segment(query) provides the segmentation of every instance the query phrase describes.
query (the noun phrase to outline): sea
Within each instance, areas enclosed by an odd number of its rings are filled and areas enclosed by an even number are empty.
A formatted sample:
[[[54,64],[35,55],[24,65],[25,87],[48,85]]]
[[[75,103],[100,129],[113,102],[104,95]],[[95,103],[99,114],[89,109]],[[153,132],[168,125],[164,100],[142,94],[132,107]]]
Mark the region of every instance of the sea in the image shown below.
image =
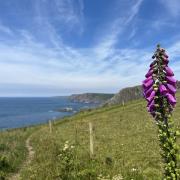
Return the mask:
[[[69,97],[41,97],[39,98],[35,97],[31,98],[29,97],[25,98],[25,97],[18,98],[12,97],[7,98],[3,97],[5,98],[0,98],[0,130],[4,130],[9,129],[23,127],[39,124],[46,123],[50,120],[56,120],[66,116],[71,116],[76,113],[80,111],[81,109],[92,108],[93,108],[99,105],[98,104],[90,103],[86,103],[72,102],[67,98]],[[69,112],[64,112],[58,110],[66,109],[68,108],[72,110]]]

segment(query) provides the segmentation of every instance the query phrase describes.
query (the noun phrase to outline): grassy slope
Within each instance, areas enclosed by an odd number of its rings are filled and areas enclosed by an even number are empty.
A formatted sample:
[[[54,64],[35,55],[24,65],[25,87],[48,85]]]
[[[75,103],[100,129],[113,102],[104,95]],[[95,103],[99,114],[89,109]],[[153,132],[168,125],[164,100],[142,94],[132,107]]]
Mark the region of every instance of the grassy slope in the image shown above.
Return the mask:
[[[49,179],[58,179],[58,178],[62,171],[62,162],[59,156],[64,145],[64,142],[68,140],[71,144],[75,145],[76,155],[76,170],[79,175],[80,179],[87,179],[87,175],[91,164],[89,158],[89,146],[88,123],[90,121],[92,122],[94,127],[95,153],[95,162],[93,170],[95,176],[100,174],[113,176],[120,174],[126,179],[162,179],[161,169],[162,167],[161,159],[159,153],[160,153],[157,136],[157,128],[155,123],[146,111],[145,102],[140,100],[126,104],[123,108],[122,106],[117,106],[102,108],[88,112],[82,112],[72,117],[67,118],[63,121],[58,121],[53,124],[53,134],[49,133],[48,125],[44,125],[40,130],[33,134],[31,142],[36,152],[35,157],[30,166],[23,171],[21,175],[22,179],[36,179],[40,180]],[[180,123],[179,119],[180,111],[180,104],[178,104],[174,113],[174,118],[177,129],[180,129]],[[22,130],[18,130],[16,135],[12,137],[8,139],[1,136],[2,141],[6,141],[11,142],[13,137],[15,142],[17,134]],[[179,100],[180,98],[180,94],[178,94]],[[110,159],[110,163],[106,162]],[[26,135],[21,138],[24,139]]]
[[[29,128],[25,128],[17,129],[6,131],[0,133],[0,157],[3,162],[1,160],[0,169],[0,177],[4,174],[5,178],[8,174],[10,174],[17,172],[21,167],[22,162],[23,163],[26,158],[27,152],[27,150],[25,146],[25,142],[27,138],[33,131],[37,129],[37,127],[30,128],[29,126]]]

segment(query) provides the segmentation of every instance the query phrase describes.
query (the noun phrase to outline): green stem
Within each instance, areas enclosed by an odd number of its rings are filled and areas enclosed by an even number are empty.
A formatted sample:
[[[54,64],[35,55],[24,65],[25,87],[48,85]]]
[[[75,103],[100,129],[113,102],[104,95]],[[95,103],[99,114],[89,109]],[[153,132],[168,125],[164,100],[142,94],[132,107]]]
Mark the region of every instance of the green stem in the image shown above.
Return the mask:
[[[165,179],[173,180],[177,180],[179,176],[178,177],[177,166],[177,152],[176,137],[176,133],[173,128],[173,123],[171,117],[166,117],[162,114],[161,118],[158,118],[159,136],[160,146],[163,152],[162,153],[162,157],[164,161],[164,173]]]

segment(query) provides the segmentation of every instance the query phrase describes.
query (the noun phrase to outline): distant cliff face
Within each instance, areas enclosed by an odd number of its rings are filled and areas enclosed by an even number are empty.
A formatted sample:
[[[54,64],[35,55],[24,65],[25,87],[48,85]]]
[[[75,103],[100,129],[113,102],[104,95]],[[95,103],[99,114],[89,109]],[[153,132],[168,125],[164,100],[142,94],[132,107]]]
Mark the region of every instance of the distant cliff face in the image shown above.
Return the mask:
[[[136,87],[131,87],[125,88],[119,91],[119,93],[115,94],[112,98],[105,103],[105,105],[109,105],[122,104],[129,101],[139,99],[142,97],[142,90],[141,86],[134,86]]]
[[[110,94],[98,93],[85,93],[83,94],[74,94],[70,96],[69,97],[70,101],[75,102],[91,103],[103,103],[105,102],[114,96],[114,94]]]
[[[104,105],[109,105],[122,104],[129,101],[139,99],[143,97],[142,88],[142,86],[134,86],[136,87],[131,87],[125,88],[119,91],[120,92],[116,94],[110,99],[106,102],[105,101]],[[180,88],[180,81],[178,81],[177,84],[177,89],[179,92]]]

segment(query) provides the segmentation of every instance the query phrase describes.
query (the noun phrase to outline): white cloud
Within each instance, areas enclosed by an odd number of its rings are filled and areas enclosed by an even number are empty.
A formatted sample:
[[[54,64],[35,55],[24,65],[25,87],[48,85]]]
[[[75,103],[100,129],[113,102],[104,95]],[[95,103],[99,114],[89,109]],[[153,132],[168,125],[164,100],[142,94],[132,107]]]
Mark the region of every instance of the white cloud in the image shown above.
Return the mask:
[[[31,41],[30,44],[18,44],[14,47],[0,44],[0,77],[1,75],[0,84],[13,84],[30,85],[44,87],[54,87],[55,89],[59,89],[59,93],[66,89],[72,92],[77,91],[108,91],[117,91],[123,87],[135,84],[139,84],[143,78],[142,76],[147,62],[145,52],[141,51],[137,54],[137,50],[123,49],[118,50],[109,61],[104,61],[102,62],[96,61],[97,57],[96,54],[93,54],[93,49],[74,49],[67,46],[63,48],[60,52],[55,49],[51,49]],[[141,72],[141,74],[137,74],[137,72]]]
[[[66,88],[67,92],[71,91],[72,93],[76,91],[110,91],[117,91],[121,88],[128,85],[139,84],[141,77],[137,76],[136,72],[143,72],[142,67],[143,69],[146,64],[142,61],[140,66],[135,60],[134,57],[140,60],[145,55],[144,51],[140,52],[136,55],[137,50],[127,49],[122,49],[116,50],[114,47],[118,41],[118,37],[126,27],[133,19],[137,14],[142,0],[137,1],[134,5],[131,4],[128,18],[124,19],[117,18],[110,26],[100,39],[101,42],[96,46],[86,49],[73,48],[63,43],[61,38],[61,34],[57,33],[57,29],[48,18],[45,18],[47,8],[45,5],[45,15],[38,3],[43,1],[38,0],[36,6],[36,22],[41,28],[46,27],[43,32],[51,42],[52,46],[40,41],[27,30],[20,30],[20,39],[13,45],[4,44],[0,43],[0,77],[1,75],[0,84],[19,84],[29,86],[27,85],[46,87],[54,87],[55,89],[59,89],[59,93]],[[62,17],[63,21],[68,22],[73,21],[77,23],[81,21],[81,17],[83,17],[83,1],[78,0],[80,9],[78,15],[76,15],[71,4],[72,0],[68,0],[66,5],[64,0],[54,0],[57,4],[59,13]],[[104,60],[109,57],[108,61]],[[47,0],[42,2],[47,3]],[[126,26],[121,26],[121,23]]]
[[[27,90],[27,88],[37,90],[39,94],[44,89],[43,95],[53,93],[59,94],[63,93],[94,92],[118,92],[120,88],[140,84],[143,79],[146,72],[151,61],[152,52],[148,49],[135,49],[130,47],[126,49],[122,48],[116,48],[116,44],[120,42],[124,32],[136,17],[143,2],[142,0],[135,1],[135,3],[130,2],[128,12],[127,10],[122,18],[116,17],[114,21],[110,23],[107,23],[107,27],[101,32],[100,36],[96,37],[98,43],[88,48],[73,48],[63,42],[62,35],[58,29],[53,23],[48,14],[47,0],[39,0],[35,2],[42,2],[46,4],[41,8],[40,4],[36,4],[36,13],[35,24],[41,29],[36,29],[40,31],[39,36],[44,35],[46,41],[41,40],[35,33],[27,29],[20,29],[17,41],[10,44],[0,42],[0,84],[6,86],[10,89],[12,87],[12,94],[14,89],[21,92],[23,88]],[[60,17],[62,15],[60,21],[65,21],[61,25],[72,23],[75,27],[78,23],[83,24],[83,1],[79,0],[78,13],[74,8],[72,0],[54,0],[53,2],[57,4],[57,9]],[[171,55],[172,59],[177,58],[180,53],[180,42],[177,42],[167,49]],[[14,32],[7,27],[3,30],[13,34]],[[135,28],[129,36],[131,39],[134,35],[136,30]],[[172,64],[176,72],[180,70]],[[32,91],[23,92],[28,95]],[[3,93],[0,88],[0,95],[4,94]],[[177,73],[178,77],[180,77],[180,74]]]

